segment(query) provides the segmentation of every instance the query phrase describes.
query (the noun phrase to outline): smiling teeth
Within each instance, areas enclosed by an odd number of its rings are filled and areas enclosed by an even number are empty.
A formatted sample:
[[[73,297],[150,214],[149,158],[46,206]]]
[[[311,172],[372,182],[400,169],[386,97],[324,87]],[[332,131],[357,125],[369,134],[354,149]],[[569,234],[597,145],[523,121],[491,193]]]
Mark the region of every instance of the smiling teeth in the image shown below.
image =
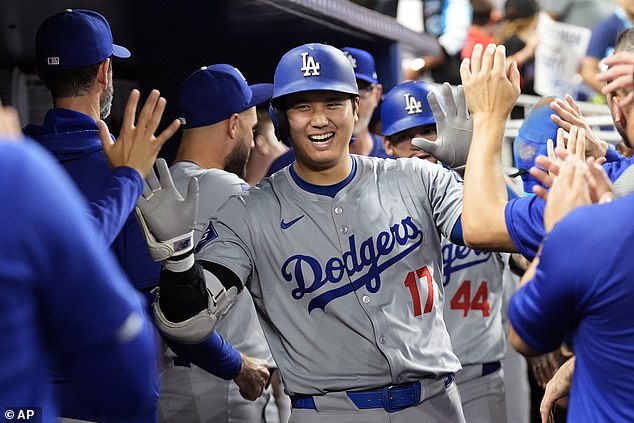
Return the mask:
[[[331,133],[322,134],[318,134],[309,136],[309,139],[311,139],[311,141],[318,142],[322,142],[327,140],[333,136],[335,134],[331,132]]]

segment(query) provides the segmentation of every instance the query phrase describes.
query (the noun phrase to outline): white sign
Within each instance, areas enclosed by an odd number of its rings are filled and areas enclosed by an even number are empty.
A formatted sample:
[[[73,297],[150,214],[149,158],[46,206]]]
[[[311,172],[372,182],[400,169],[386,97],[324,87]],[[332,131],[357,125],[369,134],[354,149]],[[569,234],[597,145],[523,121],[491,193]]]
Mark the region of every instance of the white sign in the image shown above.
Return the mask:
[[[586,28],[554,21],[544,13],[540,13],[537,30],[538,34],[538,44],[535,54],[535,73],[534,88],[536,92],[543,96],[553,96],[562,97],[567,93],[573,95],[580,80],[578,73],[580,61],[585,55],[592,31]]]

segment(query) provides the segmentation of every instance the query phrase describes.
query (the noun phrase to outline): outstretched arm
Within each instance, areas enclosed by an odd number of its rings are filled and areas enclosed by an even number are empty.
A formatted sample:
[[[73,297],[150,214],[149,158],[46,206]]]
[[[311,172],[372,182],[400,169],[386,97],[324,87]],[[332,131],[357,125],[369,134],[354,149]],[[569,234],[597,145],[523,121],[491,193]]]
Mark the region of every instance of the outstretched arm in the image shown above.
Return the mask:
[[[470,111],[473,124],[473,137],[466,168],[462,220],[464,240],[471,248],[516,251],[507,229],[504,214],[507,198],[507,194],[501,160],[501,151],[506,120],[520,93],[519,82],[519,72],[515,63],[506,64],[505,47],[491,44],[483,52],[481,44],[475,46],[471,60],[465,59],[461,66],[461,74],[467,105]]]
[[[121,231],[133,210],[136,202],[143,188],[142,178],[147,176],[162,146],[178,129],[179,123],[177,119],[156,137],[154,136],[164,111],[166,102],[157,89],[151,92],[141,110],[137,122],[135,116],[140,95],[139,90],[132,90],[127,102],[120,134],[116,142],[112,141],[107,125],[102,121],[97,122],[104,153],[112,169],[111,173],[100,192],[91,199],[90,208],[91,216],[108,246],[111,244]]]

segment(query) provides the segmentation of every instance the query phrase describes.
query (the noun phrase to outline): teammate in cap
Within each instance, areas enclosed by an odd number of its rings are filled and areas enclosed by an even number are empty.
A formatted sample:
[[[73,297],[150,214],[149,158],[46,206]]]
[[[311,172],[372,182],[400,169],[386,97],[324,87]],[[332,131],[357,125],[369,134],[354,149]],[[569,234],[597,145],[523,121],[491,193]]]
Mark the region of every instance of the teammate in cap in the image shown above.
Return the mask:
[[[159,136],[153,137],[165,108],[165,101],[156,90],[150,94],[137,119],[135,115],[139,94],[136,90],[131,94],[126,107],[121,131],[116,143],[112,144],[106,125],[100,120],[109,114],[113,93],[111,56],[127,58],[131,53],[123,47],[114,45],[108,21],[98,12],[80,9],[69,9],[46,19],[37,31],[36,42],[37,70],[45,85],[52,92],[54,108],[47,113],[43,125],[29,125],[25,131],[48,149],[60,161],[91,206],[91,214],[105,245],[109,245],[134,288],[144,293],[149,307],[154,297],[151,292],[159,281],[160,265],[152,261],[143,235],[132,211],[143,187],[142,177],[149,172],[161,147],[178,128],[179,123],[175,119]],[[238,353],[215,332],[200,345],[186,345],[166,340],[174,351],[216,375],[232,378],[240,371],[241,361],[232,360]],[[56,372],[54,379],[59,383],[55,385],[63,416],[89,420],[93,419],[92,411],[76,398],[78,391],[84,388],[76,386],[63,374]],[[139,404],[137,414],[131,413],[127,416],[129,422],[155,422],[157,417],[158,385],[157,379],[154,384],[148,384],[147,389],[152,392],[153,401]]]
[[[58,421],[59,406],[50,377],[49,363],[59,359],[66,365],[67,373],[83,390],[78,392],[78,399],[93,410],[99,421],[120,421],[135,413],[140,405],[153,402],[152,391],[146,389],[157,379],[154,357],[158,353],[151,324],[144,316],[142,299],[131,287],[89,218],[84,199],[57,162],[43,149],[31,140],[22,139],[16,113],[0,108],[0,154],[2,158],[0,196],[2,219],[0,226],[0,294],[2,338],[0,372],[0,400],[6,421],[27,420],[48,423]],[[34,415],[20,416],[20,412],[32,411]]]
[[[323,44],[306,44],[290,50],[281,58],[275,73],[272,105],[281,137],[290,139],[296,155],[295,163],[260,183],[257,188],[230,198],[220,209],[197,248],[197,264],[192,256],[169,258],[178,262],[179,271],[162,273],[161,292],[177,285],[199,286],[205,277],[209,287],[221,283],[227,291],[249,288],[287,392],[292,396],[291,422],[351,421],[378,422],[389,418],[393,423],[414,421],[465,422],[453,375],[460,368],[443,321],[440,282],[442,278],[441,234],[460,242],[453,230],[460,215],[462,187],[451,171],[418,159],[382,160],[349,154],[349,144],[358,110],[358,90],[352,66],[340,50]],[[147,225],[159,242],[181,235],[187,228],[189,201],[171,197],[169,174],[161,171],[161,182],[149,177],[147,195],[138,203]],[[202,320],[217,309],[212,300],[206,310],[192,308],[191,317],[182,323],[198,331]],[[162,210],[177,210],[170,219]]]
[[[463,368],[455,377],[460,390],[465,419],[469,422],[506,422],[506,411],[503,372],[500,361],[505,357],[506,343],[501,314],[503,294],[503,269],[509,254],[478,251],[451,242],[445,236],[442,241],[444,304],[444,320],[451,339],[452,347]],[[444,108],[456,108],[455,103],[465,103],[454,98],[464,96],[460,88],[455,94],[447,83],[440,92],[431,84],[416,81],[402,83],[391,89],[384,97],[381,107],[381,117],[385,139],[386,150],[396,157],[416,157],[436,163],[437,159],[425,151],[412,146],[411,141],[415,138],[424,138],[432,142],[437,139],[436,120],[430,104],[442,103]]]
[[[177,189],[185,193],[192,177],[198,180],[200,195],[194,242],[200,240],[211,218],[228,197],[246,190],[248,186],[242,178],[253,142],[253,130],[257,122],[255,106],[271,99],[272,84],[257,84],[249,86],[238,69],[224,63],[202,67],[184,81],[179,90],[179,107],[183,133],[175,161],[170,170]],[[272,399],[272,390],[269,386],[261,396],[269,376],[267,366],[275,367],[249,293],[244,290],[237,297],[235,305],[217,325],[218,332],[238,350],[242,358],[242,370],[234,379],[236,383],[212,375],[170,351],[166,353],[167,364],[162,374],[162,389],[159,404],[160,421],[215,422],[260,421]]]

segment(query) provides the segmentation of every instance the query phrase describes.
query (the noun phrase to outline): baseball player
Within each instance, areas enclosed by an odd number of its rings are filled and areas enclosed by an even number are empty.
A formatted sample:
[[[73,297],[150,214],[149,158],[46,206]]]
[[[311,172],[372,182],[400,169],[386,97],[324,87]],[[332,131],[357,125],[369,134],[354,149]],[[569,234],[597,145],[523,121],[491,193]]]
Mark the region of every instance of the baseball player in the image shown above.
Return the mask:
[[[253,141],[253,130],[257,122],[255,106],[271,98],[273,84],[256,84],[249,87],[240,72],[232,66],[223,64],[202,67],[188,77],[180,87],[179,106],[183,133],[174,164],[170,169],[176,188],[185,193],[190,179],[197,178],[200,192],[200,199],[194,237],[195,242],[199,241],[211,218],[229,196],[248,189],[248,185],[242,178]],[[212,375],[168,350],[167,364],[161,376],[163,384],[159,404],[159,419],[166,422],[255,422],[261,420],[267,404],[272,403],[272,390],[270,386],[256,401],[244,400],[236,383]],[[268,380],[267,364],[274,367],[270,352],[260,325],[249,292],[242,291],[232,308],[216,327],[223,338],[232,343],[241,353],[243,360],[258,368],[262,381]]]
[[[504,377],[500,362],[505,357],[506,345],[501,315],[501,308],[503,297],[503,269],[508,256],[500,253],[485,252],[454,244],[444,237],[442,241],[444,302],[444,320],[451,339],[452,347],[463,368],[455,377],[460,390],[465,419],[469,422],[495,423],[506,422],[506,409],[504,391]],[[381,105],[381,117],[385,139],[386,150],[396,157],[417,157],[436,163],[437,159],[425,151],[412,146],[411,141],[415,138],[424,138],[433,142],[437,138],[435,117],[430,103],[438,104],[440,96],[446,108],[456,108],[452,87],[447,84],[442,87],[442,95],[429,84],[417,81],[399,84],[386,94]],[[455,96],[463,96],[461,90]]]
[[[110,246],[122,268],[135,288],[145,294],[149,307],[154,297],[151,292],[157,284],[161,266],[153,262],[138,223],[131,212],[143,186],[142,178],[151,168],[161,146],[177,130],[179,123],[175,120],[159,136],[153,137],[165,107],[165,100],[159,97],[158,91],[152,91],[136,120],[135,115],[139,95],[136,90],[131,94],[125,110],[122,128],[117,142],[112,146],[106,125],[100,120],[108,115],[113,93],[111,62],[113,56],[124,58],[130,55],[129,50],[114,44],[108,21],[98,12],[80,9],[69,9],[46,19],[39,28],[36,37],[36,53],[38,74],[52,94],[54,108],[48,111],[42,125],[30,125],[24,130],[50,151],[60,161],[91,206],[91,214],[106,244]],[[239,376],[253,386],[248,391],[259,389],[252,377],[252,369],[243,365],[240,354],[216,333],[201,344],[187,345],[166,340],[172,350],[213,374],[229,379]],[[76,397],[78,388],[62,375],[54,375],[63,416],[91,420],[93,414]],[[128,416],[129,422],[156,422],[158,395],[158,379],[154,384],[146,386],[155,396],[151,404],[139,404],[138,414]],[[119,155],[124,160],[117,162],[112,159]]]
[[[69,375],[83,388],[78,397],[102,421],[117,421],[137,412],[140,404],[152,403],[153,397],[148,389],[156,378],[156,369],[153,359],[157,352],[151,324],[144,316],[144,306],[141,298],[131,287],[110,253],[88,217],[85,202],[74,185],[56,161],[32,140],[21,139],[17,115],[0,108],[0,155],[3,159],[0,174],[3,182],[0,186],[1,215],[0,234],[0,295],[2,338],[0,345],[0,401],[5,421],[34,421],[49,423],[58,421],[59,406],[50,377],[49,365],[51,361],[62,359]]]
[[[352,66],[340,50],[323,44],[306,44],[290,50],[281,58],[275,73],[272,106],[280,139],[289,138],[296,155],[295,163],[261,182],[256,188],[229,198],[218,211],[197,247],[197,264],[192,255],[175,255],[166,260],[175,271],[162,271],[161,291],[182,286],[195,289],[205,282],[212,293],[204,310],[193,310],[190,319],[174,323],[199,331],[205,322],[212,327],[216,316],[244,285],[251,291],[263,328],[292,404],[291,422],[358,422],[465,421],[453,375],[460,368],[443,321],[441,285],[442,275],[441,234],[460,242],[454,228],[460,216],[462,186],[449,170],[418,159],[389,160],[351,155],[347,152],[358,109],[358,90]],[[148,187],[138,204],[146,224],[158,244],[174,245],[172,240],[187,233],[191,217],[187,211],[195,200],[193,193],[185,200],[174,196],[166,170],[160,166],[161,181],[148,177]],[[160,294],[157,312],[175,299]]]

